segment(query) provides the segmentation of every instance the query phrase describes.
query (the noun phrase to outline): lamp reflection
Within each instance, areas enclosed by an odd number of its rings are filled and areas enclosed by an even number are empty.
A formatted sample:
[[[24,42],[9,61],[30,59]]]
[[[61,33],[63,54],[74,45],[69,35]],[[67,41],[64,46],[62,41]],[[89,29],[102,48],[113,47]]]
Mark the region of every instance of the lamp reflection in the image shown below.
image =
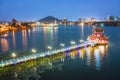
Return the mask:
[[[76,56],[80,58],[78,59],[81,59],[86,65],[96,69],[96,70],[100,70],[103,65],[102,65],[104,61],[104,58],[108,49],[107,47],[109,46],[106,45],[102,45],[93,47],[90,46],[86,48],[83,48],[76,50],[71,51],[67,53],[66,52],[66,57],[68,57],[68,55],[69,55],[71,59],[75,59],[76,57]]]
[[[56,34],[58,29],[54,27],[43,27],[43,31],[44,37],[45,45],[49,45],[54,44],[56,39],[57,39],[57,35]]]
[[[23,48],[24,49],[26,50],[27,48],[27,34],[26,30],[22,30],[22,36]]]
[[[100,46],[98,47],[101,54],[104,54],[105,50],[105,47],[104,46]]]
[[[0,40],[1,40],[1,44],[2,50],[3,52],[8,50],[9,48],[9,44],[7,40],[8,39],[3,38],[1,39]]]
[[[15,50],[16,46],[16,38],[15,40],[16,36],[15,38],[15,32],[13,30],[12,35],[13,47]]]
[[[81,52],[80,57],[82,59],[84,59],[85,55],[84,52],[85,54],[85,49],[83,48],[84,49],[80,49],[80,54]]]
[[[83,40],[84,38],[84,26],[81,26],[81,34]]]
[[[30,38],[31,31],[32,30],[28,29],[28,35]]]
[[[98,49],[95,49],[94,53],[95,57],[95,61],[96,69],[99,70],[100,70],[101,64],[100,60],[101,61],[100,53]]]
[[[88,48],[86,48],[86,52],[87,60],[87,65],[90,65],[91,55],[90,49]]]
[[[96,70],[100,70],[102,66],[102,64],[104,60],[105,55],[107,54],[107,50],[109,50],[105,47],[108,45],[100,45],[99,47],[98,45],[96,49],[95,47],[94,54],[95,58],[95,62]]]
[[[43,27],[43,31],[44,37],[44,44],[47,45],[47,31],[46,27]]]

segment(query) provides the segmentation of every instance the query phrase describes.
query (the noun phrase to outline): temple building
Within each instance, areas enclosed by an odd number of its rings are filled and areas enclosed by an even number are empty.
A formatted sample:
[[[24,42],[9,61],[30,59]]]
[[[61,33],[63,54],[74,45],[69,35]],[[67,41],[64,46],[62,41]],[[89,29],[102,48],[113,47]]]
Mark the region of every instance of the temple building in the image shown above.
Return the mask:
[[[91,34],[88,38],[88,41],[93,42],[99,44],[108,44],[108,37],[103,34],[104,33],[104,29],[100,27],[95,28],[94,26],[93,31],[92,36]]]

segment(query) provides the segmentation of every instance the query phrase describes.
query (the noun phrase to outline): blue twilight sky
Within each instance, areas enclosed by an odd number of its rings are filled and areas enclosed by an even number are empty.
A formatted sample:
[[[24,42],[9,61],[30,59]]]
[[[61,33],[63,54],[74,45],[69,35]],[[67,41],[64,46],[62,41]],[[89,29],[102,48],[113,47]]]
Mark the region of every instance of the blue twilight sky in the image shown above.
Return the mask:
[[[10,19],[15,18],[19,20],[35,20],[40,19],[47,16],[54,16],[61,19],[65,17],[66,17],[70,20],[76,20],[80,17],[90,17],[103,18],[109,15],[119,16],[120,14],[120,0],[0,0],[0,20],[12,20]]]

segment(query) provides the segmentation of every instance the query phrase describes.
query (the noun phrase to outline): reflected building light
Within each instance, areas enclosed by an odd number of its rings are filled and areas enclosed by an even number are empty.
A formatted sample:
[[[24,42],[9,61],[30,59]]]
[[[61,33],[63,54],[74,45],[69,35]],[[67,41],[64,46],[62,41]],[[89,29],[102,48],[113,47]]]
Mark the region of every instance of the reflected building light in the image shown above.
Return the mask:
[[[80,49],[80,58],[83,59],[84,57],[84,50],[82,49]]]
[[[28,29],[28,35],[30,38],[31,31],[32,30]]]
[[[16,47],[16,38],[14,30],[12,33],[13,44],[14,50]]]
[[[53,27],[53,28],[56,32],[58,29],[58,27]]]
[[[90,65],[91,61],[90,63],[91,57],[89,48],[86,48],[86,52],[87,58],[87,65]]]
[[[105,46],[99,46],[99,50],[101,54],[105,54]]]
[[[72,60],[73,59],[74,61],[75,57],[75,52],[74,51],[69,53]]]
[[[67,50],[65,54],[67,59],[68,56],[69,58],[69,52]]]
[[[46,44],[50,44],[47,42],[50,42],[54,40],[53,38],[55,38],[54,35],[53,31],[54,31],[52,27],[43,27],[44,35],[44,39]],[[48,37],[49,37],[49,38],[48,39]]]
[[[56,41],[57,41],[58,37],[58,33],[57,35],[58,31],[58,27],[53,27],[53,40]]]
[[[40,31],[40,27],[34,27],[32,31],[34,32],[39,31]]]
[[[98,49],[95,49],[94,52],[95,58],[95,62],[96,70],[100,70],[101,64],[101,60],[100,53]]]
[[[1,40],[0,38],[1,42],[1,45],[3,53],[4,51],[8,51],[9,47],[9,43],[8,43],[7,39],[2,38]]]
[[[71,55],[71,59],[73,59],[74,61],[75,57],[74,55],[73,55]]]
[[[43,28],[43,31],[45,44],[47,44],[48,41],[46,40],[48,39],[47,36],[47,30],[44,26]]]
[[[84,37],[84,26],[81,26],[81,34],[83,40]]]
[[[54,38],[53,29],[51,27],[50,29],[49,33],[50,31],[51,40],[55,40],[52,38]]]
[[[78,56],[80,59],[80,57],[81,52],[79,48],[78,52]]]
[[[105,52],[108,53],[108,45],[106,45],[105,48]]]
[[[22,37],[23,49],[26,50],[27,48],[27,34],[26,30],[22,30]]]
[[[78,24],[83,27],[85,25],[84,22],[82,22],[80,23]]]

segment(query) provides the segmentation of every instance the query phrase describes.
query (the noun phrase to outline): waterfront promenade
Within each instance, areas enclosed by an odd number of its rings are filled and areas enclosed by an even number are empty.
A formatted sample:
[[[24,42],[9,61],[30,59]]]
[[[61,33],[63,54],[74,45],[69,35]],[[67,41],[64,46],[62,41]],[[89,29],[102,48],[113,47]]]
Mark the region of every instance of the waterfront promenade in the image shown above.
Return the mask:
[[[74,43],[73,41],[73,45],[68,47],[66,47],[59,49],[55,50],[57,49],[53,50],[51,50],[44,52],[38,52],[37,54],[35,50],[33,50],[34,53],[32,55],[22,56],[18,58],[15,58],[7,60],[0,61],[0,66],[1,68],[4,67],[17,64],[20,63],[21,63],[32,60],[43,57],[49,56],[55,54],[62,53],[68,51],[74,50],[75,49],[84,48],[88,46],[93,46],[97,44],[98,43],[94,43],[87,41],[85,41],[79,44],[74,44]],[[15,56],[14,54],[13,56]]]

